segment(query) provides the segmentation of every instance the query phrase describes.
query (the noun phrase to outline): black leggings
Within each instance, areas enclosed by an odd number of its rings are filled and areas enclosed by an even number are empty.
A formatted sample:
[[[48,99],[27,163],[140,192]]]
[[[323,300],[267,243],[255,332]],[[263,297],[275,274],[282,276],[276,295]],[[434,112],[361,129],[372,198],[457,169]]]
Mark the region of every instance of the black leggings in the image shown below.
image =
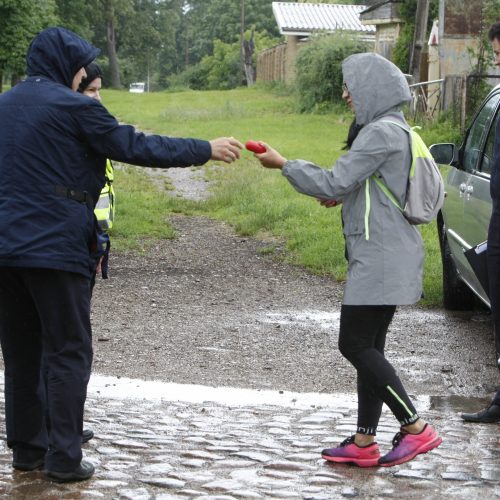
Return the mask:
[[[386,335],[397,306],[357,306],[343,305],[341,309],[339,341],[339,348],[342,355],[357,369],[358,414],[357,433],[371,435],[375,435],[381,414],[383,404],[385,402],[402,426],[413,423],[419,418],[415,409],[393,367],[384,356],[384,351]]]

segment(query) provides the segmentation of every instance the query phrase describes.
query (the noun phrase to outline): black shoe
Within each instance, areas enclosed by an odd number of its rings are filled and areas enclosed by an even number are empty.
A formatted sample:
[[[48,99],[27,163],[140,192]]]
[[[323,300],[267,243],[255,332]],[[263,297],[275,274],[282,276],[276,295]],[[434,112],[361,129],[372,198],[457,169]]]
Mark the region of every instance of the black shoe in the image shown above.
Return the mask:
[[[45,477],[52,481],[62,483],[64,482],[81,481],[89,479],[94,473],[95,469],[93,465],[90,462],[82,461],[78,467],[74,470],[70,472],[61,472],[45,470],[44,473]]]
[[[94,432],[90,429],[83,429],[81,437],[81,442],[82,444],[86,443],[94,437]]]
[[[34,449],[26,449],[14,448],[13,453],[13,460],[12,465],[14,469],[22,471],[31,471],[35,470],[39,468],[44,464],[45,452],[44,450]]]
[[[14,450],[14,458],[12,461],[12,467],[17,470],[27,471],[39,469],[45,461],[45,454],[37,456],[33,454],[19,453],[19,450]]]
[[[491,404],[490,406],[476,413],[462,413],[461,416],[464,421],[482,423],[500,423],[500,406],[495,404]]]

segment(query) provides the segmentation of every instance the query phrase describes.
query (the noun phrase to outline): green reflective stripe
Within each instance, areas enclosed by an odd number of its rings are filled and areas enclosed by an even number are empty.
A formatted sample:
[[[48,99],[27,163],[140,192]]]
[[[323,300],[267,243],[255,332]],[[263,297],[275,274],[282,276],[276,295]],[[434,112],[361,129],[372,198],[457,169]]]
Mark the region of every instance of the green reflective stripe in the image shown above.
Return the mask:
[[[365,181],[365,214],[364,218],[365,230],[365,240],[369,240],[369,216],[371,207],[371,203],[369,185],[369,179],[368,177]]]
[[[405,403],[392,388],[389,385],[385,387],[389,390],[389,391],[403,407],[407,412],[410,416],[413,416],[414,414],[408,407]]]
[[[114,179],[114,168],[110,160],[108,159],[107,158],[106,165],[106,172],[105,174],[107,179],[112,182]]]
[[[379,178],[374,175],[371,176],[376,183],[384,193],[389,199],[398,209],[402,211],[403,210],[401,206],[399,204],[397,200],[390,190],[387,187]]]

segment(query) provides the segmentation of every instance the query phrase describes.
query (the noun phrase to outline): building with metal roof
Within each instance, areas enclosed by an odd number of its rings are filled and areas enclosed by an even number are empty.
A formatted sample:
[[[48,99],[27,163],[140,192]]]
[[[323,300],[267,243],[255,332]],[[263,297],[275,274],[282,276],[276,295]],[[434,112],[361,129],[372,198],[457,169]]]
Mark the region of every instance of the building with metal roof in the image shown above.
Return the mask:
[[[367,7],[363,5],[349,5],[314,3],[282,2],[272,2],[273,12],[281,34],[285,35],[306,36],[320,31],[325,32],[333,32],[341,30],[365,33],[374,35],[376,29],[374,25],[366,25],[361,23],[359,14]]]
[[[295,75],[295,62],[299,48],[312,36],[321,33],[331,33],[343,31],[368,42],[375,43],[375,26],[360,21],[360,12],[366,9],[366,5],[351,5],[289,2],[272,2],[273,12],[281,34],[285,36],[286,43],[265,50],[259,54],[257,64],[257,79],[261,81],[280,81],[293,82]],[[368,4],[372,0],[367,0]]]

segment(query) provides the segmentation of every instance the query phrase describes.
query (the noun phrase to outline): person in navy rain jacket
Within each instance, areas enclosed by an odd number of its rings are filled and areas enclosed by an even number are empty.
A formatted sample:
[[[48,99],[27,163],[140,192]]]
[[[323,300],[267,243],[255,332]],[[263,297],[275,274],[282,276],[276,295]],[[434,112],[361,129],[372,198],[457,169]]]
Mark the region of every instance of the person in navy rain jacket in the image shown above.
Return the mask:
[[[34,470],[43,466],[46,478],[59,482],[83,480],[92,477],[94,465],[82,459],[81,442],[83,411],[92,360],[90,313],[90,279],[100,255],[93,209],[105,180],[105,158],[137,165],[167,168],[204,164],[211,159],[230,163],[240,157],[241,143],[233,138],[222,137],[209,141],[140,134],[133,127],[121,124],[96,100],[75,92],[85,74],[84,67],[95,59],[100,51],[72,32],[56,26],[40,32],[32,41],[27,54],[27,78],[10,90],[0,95],[0,338],[5,368],[5,401],[7,444],[13,451],[13,468],[21,470]],[[40,376],[41,355],[46,357],[48,368],[47,395]],[[47,433],[45,417],[46,405],[52,429]]]

